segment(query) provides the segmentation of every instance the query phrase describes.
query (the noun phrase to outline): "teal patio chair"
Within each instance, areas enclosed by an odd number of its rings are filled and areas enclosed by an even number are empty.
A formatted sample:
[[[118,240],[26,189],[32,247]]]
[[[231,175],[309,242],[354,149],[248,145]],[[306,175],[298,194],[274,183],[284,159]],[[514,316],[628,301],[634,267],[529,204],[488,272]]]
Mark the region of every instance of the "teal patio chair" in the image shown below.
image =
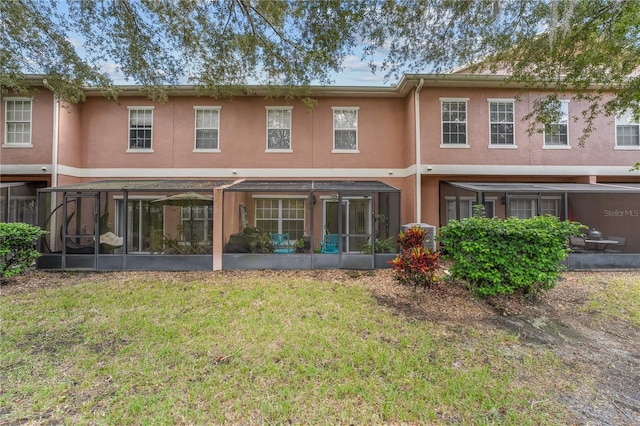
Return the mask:
[[[286,254],[295,252],[295,246],[291,244],[288,233],[271,233],[270,236],[273,247],[273,253]]]
[[[339,253],[338,242],[338,234],[325,234],[324,238],[321,244],[321,253],[335,254]]]

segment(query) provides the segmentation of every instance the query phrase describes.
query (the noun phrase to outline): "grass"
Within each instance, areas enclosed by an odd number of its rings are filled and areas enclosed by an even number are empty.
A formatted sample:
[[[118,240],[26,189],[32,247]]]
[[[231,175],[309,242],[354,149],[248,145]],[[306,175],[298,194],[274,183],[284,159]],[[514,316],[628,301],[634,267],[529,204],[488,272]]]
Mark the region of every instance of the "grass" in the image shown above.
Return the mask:
[[[636,327],[640,327],[640,279],[619,279],[609,280],[597,291],[591,294],[585,308],[589,312],[595,313],[600,321],[622,321]]]
[[[384,424],[392,423],[435,424],[564,424],[566,410],[554,401],[563,385],[561,364],[548,352],[518,344],[516,336],[463,325],[453,328],[426,321],[408,321],[379,305],[361,286],[301,279],[257,278],[220,274],[203,281],[174,282],[139,279],[94,282],[2,297],[0,309],[2,328],[0,347],[0,423],[63,424],[322,424]]]

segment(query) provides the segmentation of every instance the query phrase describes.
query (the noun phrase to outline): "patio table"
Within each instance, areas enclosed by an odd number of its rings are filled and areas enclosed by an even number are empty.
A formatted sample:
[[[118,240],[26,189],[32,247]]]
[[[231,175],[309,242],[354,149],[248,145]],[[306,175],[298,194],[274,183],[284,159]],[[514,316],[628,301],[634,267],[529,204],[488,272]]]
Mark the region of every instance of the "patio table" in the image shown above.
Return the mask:
[[[607,246],[620,244],[620,242],[616,240],[600,239],[585,239],[585,243],[593,245],[595,251],[600,251],[604,252],[607,247]]]

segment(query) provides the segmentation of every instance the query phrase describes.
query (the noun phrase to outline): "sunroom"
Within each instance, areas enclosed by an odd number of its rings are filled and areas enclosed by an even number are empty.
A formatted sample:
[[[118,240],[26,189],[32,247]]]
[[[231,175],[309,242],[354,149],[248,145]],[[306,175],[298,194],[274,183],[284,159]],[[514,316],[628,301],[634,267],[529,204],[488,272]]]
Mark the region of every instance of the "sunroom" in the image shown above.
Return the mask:
[[[127,181],[99,181],[42,189],[38,191],[38,224],[49,233],[40,240],[41,257],[36,264],[40,269],[85,270],[205,270],[228,269],[307,269],[340,268],[370,269],[386,267],[396,249],[387,244],[386,254],[378,253],[381,241],[394,241],[400,229],[400,190],[381,182],[369,181],[350,182],[334,181],[131,180]]]

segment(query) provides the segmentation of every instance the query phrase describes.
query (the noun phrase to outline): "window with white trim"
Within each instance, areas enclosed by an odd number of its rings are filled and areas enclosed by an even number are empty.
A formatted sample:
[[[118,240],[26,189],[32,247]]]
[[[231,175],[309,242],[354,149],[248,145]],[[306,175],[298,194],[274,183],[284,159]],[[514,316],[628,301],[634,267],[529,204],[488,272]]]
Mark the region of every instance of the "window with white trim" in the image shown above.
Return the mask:
[[[640,117],[634,114],[632,110],[627,110],[622,115],[616,116],[616,147],[631,148],[629,147],[640,148]]]
[[[143,150],[152,151],[152,135],[153,113],[153,107],[129,107],[129,150],[134,151]]]
[[[24,147],[31,146],[32,142],[31,139],[32,103],[31,99],[23,98],[7,98],[5,101],[5,132],[4,145],[9,146],[22,146]]]
[[[514,100],[493,100],[489,99],[489,113],[490,135],[490,146],[498,147],[503,146],[515,146],[514,127],[515,127],[514,116]]]
[[[441,99],[442,140],[442,146],[467,146],[467,99]]]
[[[211,241],[213,226],[213,209],[211,205],[205,206],[197,206],[181,207],[181,221],[182,241],[193,243],[199,243]]]
[[[473,205],[477,203],[477,202],[475,197],[460,197],[460,219],[472,217],[473,215]],[[447,215],[446,219],[447,223],[452,220],[457,219],[457,203],[455,197],[446,197]],[[492,219],[495,215],[495,199],[486,199],[484,204],[485,206],[485,216]]]
[[[352,107],[348,108],[338,107],[333,108],[333,134],[334,140],[333,147],[333,151],[342,152],[358,152],[358,134],[357,130],[358,124],[358,108]]]
[[[267,107],[267,151],[291,151],[291,108],[289,107],[284,108],[280,107]]]
[[[255,215],[256,227],[263,232],[272,233],[289,233],[289,240],[295,240],[300,238],[304,235],[305,223],[305,198],[255,198]]]
[[[194,107],[195,111],[195,151],[219,151],[219,121],[220,107]]]
[[[560,198],[556,197],[546,197],[540,199],[539,213],[538,210],[538,198],[522,197],[513,197],[509,199],[509,209],[508,216],[516,217],[520,219],[525,219],[540,215],[540,216],[549,214],[559,217],[560,215]]]
[[[549,124],[546,125],[544,131],[544,145],[548,147],[569,147],[568,110],[569,101],[560,101],[560,117],[558,122]]]

